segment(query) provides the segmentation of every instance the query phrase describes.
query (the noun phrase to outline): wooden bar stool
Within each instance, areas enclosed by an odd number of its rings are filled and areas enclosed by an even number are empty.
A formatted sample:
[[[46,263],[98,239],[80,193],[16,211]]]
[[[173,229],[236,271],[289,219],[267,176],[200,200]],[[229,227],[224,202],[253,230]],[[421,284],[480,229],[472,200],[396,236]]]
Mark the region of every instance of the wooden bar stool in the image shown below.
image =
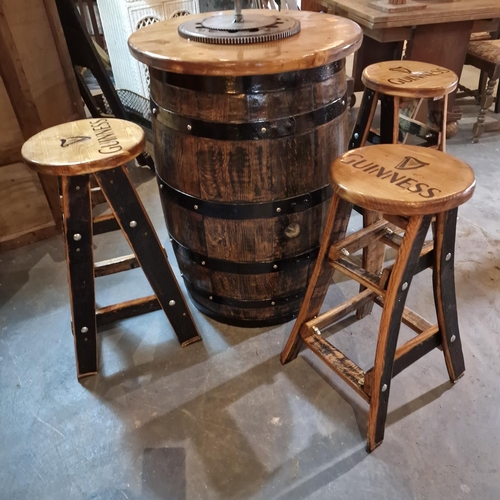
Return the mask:
[[[350,151],[334,162],[331,168],[331,181],[334,193],[318,258],[299,314],[281,357],[282,363],[287,363],[296,357],[303,342],[370,404],[368,423],[368,450],[372,450],[383,441],[391,379],[414,362],[436,347],[442,345],[450,379],[455,382],[465,371],[458,325],[454,280],[454,248],[456,229],[457,207],[472,197],[475,185],[474,173],[467,164],[436,150],[404,145],[377,145]],[[373,368],[364,371],[321,336],[323,330],[371,301],[383,307]],[[431,265],[433,269],[433,287],[438,323],[434,325],[404,306],[413,276]],[[354,264],[349,255],[376,241],[397,249],[398,254],[394,264],[374,274]],[[365,286],[365,290],[343,304],[323,314],[318,315],[335,269]],[[345,238],[345,234],[353,203],[370,211],[384,213],[384,218]],[[396,349],[401,321],[419,335]],[[423,244],[433,215],[437,217],[434,244]],[[403,238],[387,227],[389,223],[405,229]]]
[[[62,188],[62,205],[73,331],[75,344],[78,379],[98,372],[97,344],[96,334],[98,326],[128,317],[163,308],[182,346],[201,340],[158,237],[130,179],[124,164],[133,159],[143,151],[145,144],[144,133],[140,127],[124,120],[103,118],[76,121],[53,127],[36,134],[25,143],[22,149],[22,155],[27,164],[39,173],[60,176]],[[94,264],[93,253],[93,234],[90,191],[90,177],[93,173],[111,209],[135,255]],[[110,306],[96,310],[94,276],[102,276],[138,267],[142,267],[155,295]]]
[[[446,68],[426,63],[407,60],[403,61],[389,61],[373,64],[363,70],[362,79],[365,89],[353,134],[349,146],[349,150],[364,146],[373,136],[371,128],[378,101],[381,100],[380,143],[385,144],[395,144],[399,142],[400,132],[405,133],[404,143],[408,134],[416,135],[430,143],[434,142],[440,150],[445,151],[446,147],[446,118],[448,106],[448,95],[456,89],[458,84],[458,77],[454,72]],[[443,100],[443,106],[437,115],[438,126],[425,124],[415,119],[424,99]],[[419,99],[410,116],[400,115],[400,105],[402,99]]]

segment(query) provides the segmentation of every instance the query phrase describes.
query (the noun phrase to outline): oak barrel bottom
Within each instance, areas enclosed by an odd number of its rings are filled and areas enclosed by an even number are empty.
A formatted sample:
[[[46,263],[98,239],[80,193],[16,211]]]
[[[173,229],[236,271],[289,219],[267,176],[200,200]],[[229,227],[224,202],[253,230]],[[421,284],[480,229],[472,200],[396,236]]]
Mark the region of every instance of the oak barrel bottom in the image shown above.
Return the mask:
[[[201,256],[172,238],[172,243],[183,279],[189,294],[195,305],[200,311],[217,321],[235,326],[248,327],[258,327],[282,324],[295,318],[300,308],[317,255],[317,247],[300,254],[266,263],[260,262],[236,262]]]

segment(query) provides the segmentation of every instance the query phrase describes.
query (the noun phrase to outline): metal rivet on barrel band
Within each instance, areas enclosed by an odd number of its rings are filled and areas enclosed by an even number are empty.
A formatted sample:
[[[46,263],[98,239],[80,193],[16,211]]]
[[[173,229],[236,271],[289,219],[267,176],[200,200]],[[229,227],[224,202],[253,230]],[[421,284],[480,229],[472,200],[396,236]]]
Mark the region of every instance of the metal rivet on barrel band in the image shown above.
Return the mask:
[[[456,336],[454,335],[452,335],[450,339],[450,342],[454,342],[456,340]]]
[[[199,206],[198,205],[194,205],[193,209],[194,207],[194,210],[198,210],[199,208]]]
[[[404,284],[403,282],[402,289],[404,291],[408,288],[408,284],[406,281]]]
[[[131,220],[133,221],[130,221],[129,225],[131,228],[135,228],[137,226],[137,222],[135,220]]]
[[[79,233],[75,233],[73,236],[73,239],[76,241],[80,241],[82,238],[80,234]]]
[[[176,304],[175,300],[170,300],[169,302],[169,306],[174,306]]]
[[[452,255],[450,254],[452,253],[448,253],[445,258],[446,261],[449,261],[450,260]]]
[[[281,208],[279,207],[277,207],[276,210],[277,213],[280,213],[281,212]]]
[[[358,132],[354,133],[354,138],[357,139],[359,138],[359,134],[357,133]]]
[[[88,333],[89,329],[88,331],[88,327],[85,326],[81,328],[81,333]]]
[[[271,305],[274,306],[275,304],[275,302],[273,301],[271,301]]]
[[[209,300],[213,300],[213,296],[211,296],[213,295],[209,296]]]
[[[381,392],[385,392],[386,391],[388,387],[387,384],[383,384],[381,390]]]
[[[183,133],[187,130],[193,136],[216,140],[229,140],[234,141],[257,140],[261,138],[274,139],[301,134],[331,122],[343,114],[346,107],[346,95],[337,98],[319,109],[286,117],[274,119],[263,122],[244,122],[240,123],[224,122],[213,122],[199,119],[187,118],[181,114],[157,105],[159,109],[157,119],[164,127]]]
[[[75,190],[76,188],[76,190],[80,190],[80,186],[76,186]]]
[[[204,261],[202,261],[201,264],[203,266],[207,263]]]
[[[277,269],[278,267],[277,263],[276,265],[275,263],[273,266],[273,269]]]

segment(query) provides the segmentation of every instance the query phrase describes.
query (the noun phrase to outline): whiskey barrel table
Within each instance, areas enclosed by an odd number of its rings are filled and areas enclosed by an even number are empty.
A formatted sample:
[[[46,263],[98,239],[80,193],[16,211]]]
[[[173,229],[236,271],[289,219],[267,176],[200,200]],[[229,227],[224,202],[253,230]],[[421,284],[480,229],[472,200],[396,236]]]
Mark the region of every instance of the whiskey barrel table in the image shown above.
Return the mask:
[[[346,150],[347,134],[345,57],[357,50],[362,40],[362,30],[354,22],[330,15],[308,12],[287,11],[286,16],[300,20],[301,32],[283,40],[245,45],[212,45],[181,38],[177,28],[187,17],[165,21],[137,31],[129,39],[130,50],[137,59],[149,66],[157,174],[166,223],[186,286],[196,306],[207,315],[224,323],[252,327],[284,323],[296,317],[314,266],[330,200],[329,165]],[[200,22],[210,14],[188,17]],[[265,15],[276,15],[276,11],[258,11]]]

